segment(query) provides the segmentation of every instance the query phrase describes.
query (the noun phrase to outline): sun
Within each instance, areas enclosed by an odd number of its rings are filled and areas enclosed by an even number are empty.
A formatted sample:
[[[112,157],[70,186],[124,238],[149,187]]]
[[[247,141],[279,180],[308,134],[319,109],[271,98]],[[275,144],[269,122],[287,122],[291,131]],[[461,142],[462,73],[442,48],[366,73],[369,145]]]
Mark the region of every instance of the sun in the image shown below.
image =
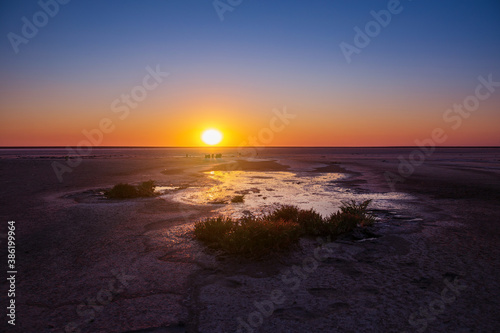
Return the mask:
[[[221,142],[223,136],[221,132],[215,129],[210,129],[203,132],[201,137],[204,143],[208,144],[209,145],[215,145]]]

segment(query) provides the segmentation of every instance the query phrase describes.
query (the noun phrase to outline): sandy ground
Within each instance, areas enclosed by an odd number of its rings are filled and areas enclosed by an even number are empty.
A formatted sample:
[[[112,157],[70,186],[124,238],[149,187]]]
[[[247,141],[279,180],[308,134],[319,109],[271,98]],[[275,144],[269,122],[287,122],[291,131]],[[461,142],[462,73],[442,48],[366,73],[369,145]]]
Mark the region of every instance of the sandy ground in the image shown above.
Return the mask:
[[[0,159],[1,202],[0,211],[0,232],[6,234],[7,221],[15,219],[17,236],[16,327],[8,326],[4,314],[0,329],[10,332],[308,332],[500,332],[500,249],[499,245],[500,161],[495,154],[486,166],[458,155],[447,159],[430,159],[395,188],[413,195],[399,211],[373,211],[381,220],[366,233],[357,232],[337,240],[303,239],[297,249],[288,254],[276,255],[257,262],[223,255],[206,249],[191,238],[192,223],[215,212],[214,205],[196,206],[186,205],[159,198],[113,201],[100,198],[97,192],[120,182],[137,182],[153,179],[161,184],[184,187],[210,185],[210,180],[200,171],[221,170],[307,170],[311,172],[347,172],[351,176],[338,183],[361,193],[390,191],[384,176],[385,171],[397,172],[397,157],[366,154],[362,156],[304,156],[255,161],[208,161],[192,158],[119,160],[87,159],[60,183],[54,176],[49,159]],[[5,310],[8,285],[2,277],[0,306]],[[2,258],[6,258],[5,238],[1,238]]]

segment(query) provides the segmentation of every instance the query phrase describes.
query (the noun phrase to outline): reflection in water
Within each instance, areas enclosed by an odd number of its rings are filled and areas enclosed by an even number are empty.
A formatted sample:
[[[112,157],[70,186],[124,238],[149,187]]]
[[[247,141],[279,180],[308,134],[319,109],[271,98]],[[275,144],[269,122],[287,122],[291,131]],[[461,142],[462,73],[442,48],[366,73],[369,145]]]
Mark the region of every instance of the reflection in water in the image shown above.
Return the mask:
[[[215,181],[215,185],[208,187],[190,188],[170,194],[174,200],[190,204],[213,204],[218,212],[228,216],[241,217],[248,211],[255,215],[271,210],[280,204],[292,204],[304,209],[312,208],[324,216],[328,215],[338,210],[343,201],[347,201],[353,199],[358,201],[373,199],[370,208],[387,209],[398,209],[397,200],[412,198],[405,194],[393,192],[389,193],[366,193],[362,194],[356,193],[349,189],[340,186],[335,182],[347,176],[344,174],[334,173],[282,172],[215,171],[207,173],[209,177]],[[244,195],[244,203],[232,203],[231,198]]]

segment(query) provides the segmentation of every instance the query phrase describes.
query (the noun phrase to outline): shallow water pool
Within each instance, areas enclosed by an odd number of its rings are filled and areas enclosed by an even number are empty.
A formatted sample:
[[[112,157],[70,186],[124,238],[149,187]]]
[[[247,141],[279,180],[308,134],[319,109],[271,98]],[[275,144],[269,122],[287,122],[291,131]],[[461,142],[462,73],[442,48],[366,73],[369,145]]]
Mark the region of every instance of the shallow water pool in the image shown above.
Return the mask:
[[[207,172],[208,177],[215,181],[215,185],[203,187],[188,188],[169,195],[173,200],[189,204],[202,204],[213,205],[218,212],[227,216],[240,217],[249,213],[257,216],[273,209],[282,204],[295,205],[303,209],[308,209],[312,208],[322,215],[326,216],[338,210],[343,201],[355,200],[362,201],[369,199],[374,200],[369,208],[386,209],[398,209],[398,201],[410,199],[409,195],[397,192],[383,193],[366,193],[360,194],[339,185],[337,181],[349,177],[341,173],[282,172],[217,171]],[[243,196],[243,202],[231,202],[234,197]]]

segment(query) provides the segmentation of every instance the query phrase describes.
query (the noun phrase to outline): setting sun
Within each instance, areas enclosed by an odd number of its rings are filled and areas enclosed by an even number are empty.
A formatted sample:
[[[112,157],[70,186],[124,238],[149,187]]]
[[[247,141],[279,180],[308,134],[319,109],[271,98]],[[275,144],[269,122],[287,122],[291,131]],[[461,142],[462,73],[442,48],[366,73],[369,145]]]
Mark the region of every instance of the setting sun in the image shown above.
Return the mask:
[[[210,129],[205,131],[204,131],[201,138],[202,138],[203,142],[209,145],[215,145],[221,142],[223,136],[221,132],[215,129]]]

